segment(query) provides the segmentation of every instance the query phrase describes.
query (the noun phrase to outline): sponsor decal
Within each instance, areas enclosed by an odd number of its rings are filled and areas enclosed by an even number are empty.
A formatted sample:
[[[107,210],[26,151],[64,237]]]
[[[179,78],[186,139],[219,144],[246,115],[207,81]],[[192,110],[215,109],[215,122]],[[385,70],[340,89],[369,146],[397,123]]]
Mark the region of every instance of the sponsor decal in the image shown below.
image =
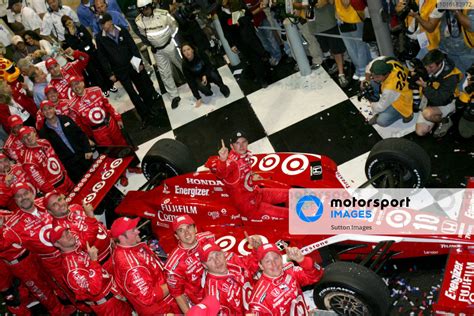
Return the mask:
[[[311,180],[321,180],[322,178],[323,169],[322,168],[321,161],[315,161],[310,164],[310,174]]]
[[[204,189],[196,187],[192,188],[184,188],[177,185],[175,185],[175,194],[182,195],[187,195],[191,197],[200,196],[209,196],[209,193],[210,189]]]
[[[206,179],[192,178],[186,178],[186,182],[187,184],[198,185],[218,186],[224,186],[223,182],[219,180]]]
[[[161,204],[161,208],[163,211],[179,213],[193,214],[197,214],[197,206],[187,205],[179,205],[167,204],[165,200],[163,204]]]
[[[463,262],[455,260],[453,268],[448,274],[451,274],[451,278],[448,289],[444,293],[445,296],[455,301],[464,302],[470,305],[474,303],[474,293],[472,290],[473,286],[474,274],[474,262]]]

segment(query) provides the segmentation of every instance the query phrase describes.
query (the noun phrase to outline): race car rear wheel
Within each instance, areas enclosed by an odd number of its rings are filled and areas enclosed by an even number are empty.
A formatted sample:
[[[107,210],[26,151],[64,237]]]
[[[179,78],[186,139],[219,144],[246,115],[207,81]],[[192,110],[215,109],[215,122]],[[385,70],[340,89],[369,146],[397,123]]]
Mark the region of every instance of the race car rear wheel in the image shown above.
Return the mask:
[[[161,139],[154,144],[146,154],[142,161],[142,168],[144,176],[148,180],[154,179],[157,180],[161,180],[178,175],[195,171],[197,167],[197,164],[190,150],[185,144],[173,139]]]
[[[372,149],[366,162],[365,168],[366,176],[374,187],[385,188],[417,188],[424,187],[430,174],[431,166],[430,158],[424,149],[414,142],[401,138],[390,138],[378,142]]]
[[[329,265],[325,268],[323,278],[314,286],[313,297],[316,306],[320,309],[332,310],[339,315],[356,316],[382,316],[388,313],[390,302],[389,292],[387,287],[381,278],[374,272],[363,266],[350,262],[336,262]]]

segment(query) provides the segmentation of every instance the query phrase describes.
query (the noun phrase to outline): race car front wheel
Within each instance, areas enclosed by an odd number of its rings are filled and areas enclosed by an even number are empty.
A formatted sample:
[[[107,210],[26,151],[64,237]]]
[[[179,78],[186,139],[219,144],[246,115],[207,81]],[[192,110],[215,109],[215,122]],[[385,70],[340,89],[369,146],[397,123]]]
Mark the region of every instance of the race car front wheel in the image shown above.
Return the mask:
[[[185,144],[173,139],[161,139],[154,144],[146,154],[142,161],[142,168],[144,176],[148,181],[153,180],[157,182],[164,179],[186,173],[194,172],[197,168],[197,164],[190,150]]]
[[[323,278],[314,287],[313,296],[316,306],[320,309],[332,310],[339,315],[354,316],[382,316],[387,314],[389,308],[390,300],[388,288],[380,277],[375,272],[355,263],[349,262],[336,262],[329,265],[325,268]]]
[[[368,184],[372,184],[374,187],[383,188],[419,188],[424,187],[430,174],[431,164],[430,158],[424,149],[417,144],[409,140],[401,138],[388,138],[377,143],[372,149],[367,159],[365,167],[366,176],[370,180],[360,187],[364,187]]]

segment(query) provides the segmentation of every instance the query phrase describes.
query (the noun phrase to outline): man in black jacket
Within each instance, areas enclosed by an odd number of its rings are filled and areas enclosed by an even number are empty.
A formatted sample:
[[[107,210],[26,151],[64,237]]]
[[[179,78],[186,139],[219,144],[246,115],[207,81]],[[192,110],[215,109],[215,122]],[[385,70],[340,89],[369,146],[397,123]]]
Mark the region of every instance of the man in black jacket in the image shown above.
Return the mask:
[[[55,106],[50,100],[43,100],[40,106],[42,112],[45,118],[45,123],[43,127],[39,132],[41,137],[46,139],[50,142],[66,169],[71,179],[74,183],[78,183],[90,167],[93,161],[92,156],[93,154],[87,136],[72,119],[67,116],[57,115],[55,110]]]
[[[455,98],[459,92],[457,86],[463,76],[459,69],[437,48],[428,52],[422,61],[429,75],[429,80],[425,82],[422,78],[418,79],[417,84],[422,88],[423,98],[420,106],[422,111],[417,120],[416,127],[416,133],[420,136],[427,135],[433,128],[437,122],[439,126],[434,130],[433,137],[444,137],[453,123],[449,116],[455,111]]]
[[[139,51],[128,31],[113,24],[111,16],[106,12],[99,20],[103,31],[97,34],[96,39],[99,59],[111,81],[115,82],[120,81],[130,98],[142,120],[142,128],[146,127],[155,112],[152,112],[154,106],[164,107],[162,98],[156,91],[151,80],[145,71],[143,63],[140,62],[137,72],[132,66],[132,57],[137,60],[141,58]]]

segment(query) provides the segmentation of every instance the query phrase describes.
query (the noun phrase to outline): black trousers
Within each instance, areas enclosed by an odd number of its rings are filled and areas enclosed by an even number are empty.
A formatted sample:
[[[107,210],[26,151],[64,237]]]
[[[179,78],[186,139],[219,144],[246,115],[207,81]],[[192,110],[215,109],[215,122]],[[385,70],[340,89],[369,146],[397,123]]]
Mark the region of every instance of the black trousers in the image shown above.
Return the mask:
[[[215,83],[221,89],[224,85],[223,81],[219,73],[214,71],[211,71],[207,76],[206,74],[207,80],[207,84],[203,85],[200,79],[196,79],[197,83],[198,90],[202,92],[204,95],[209,96],[213,94],[211,88],[211,83]]]

